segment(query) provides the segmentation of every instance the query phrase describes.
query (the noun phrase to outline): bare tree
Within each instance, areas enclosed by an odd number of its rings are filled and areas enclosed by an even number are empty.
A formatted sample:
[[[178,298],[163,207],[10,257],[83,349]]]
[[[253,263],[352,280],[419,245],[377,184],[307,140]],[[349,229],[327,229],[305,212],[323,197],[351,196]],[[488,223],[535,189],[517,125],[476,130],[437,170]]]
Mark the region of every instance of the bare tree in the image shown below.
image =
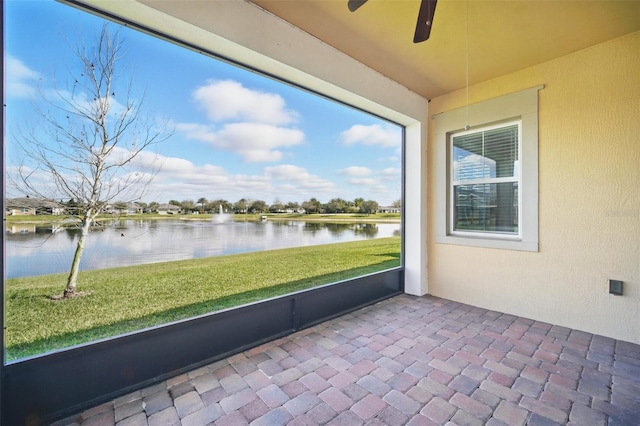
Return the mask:
[[[132,93],[132,77],[124,77],[123,45],[118,33],[105,24],[92,45],[79,44],[74,50],[73,60],[68,69],[68,78],[65,83],[55,82],[55,90],[40,90],[43,108],[38,107],[40,123],[26,132],[20,132],[19,146],[24,158],[13,181],[22,192],[48,199],[75,199],[76,207],[71,216],[81,230],[63,294],[65,298],[76,296],[79,267],[87,236],[95,219],[107,205],[115,200],[130,202],[141,199],[161,166],[157,155],[144,151],[151,146],[167,139],[171,134],[166,125],[150,114],[144,115],[141,109],[143,97],[137,98]]]

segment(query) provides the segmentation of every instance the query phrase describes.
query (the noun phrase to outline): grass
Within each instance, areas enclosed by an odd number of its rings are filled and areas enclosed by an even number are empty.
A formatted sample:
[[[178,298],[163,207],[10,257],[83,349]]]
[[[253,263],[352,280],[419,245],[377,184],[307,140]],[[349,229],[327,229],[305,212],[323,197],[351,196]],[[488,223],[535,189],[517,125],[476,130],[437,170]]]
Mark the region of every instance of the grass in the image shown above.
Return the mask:
[[[80,272],[78,290],[92,292],[89,296],[53,302],[49,297],[63,291],[66,275],[62,274],[10,279],[5,282],[6,344],[6,360],[13,360],[198,315],[399,266],[400,262],[400,241],[398,237],[377,239],[198,259]]]

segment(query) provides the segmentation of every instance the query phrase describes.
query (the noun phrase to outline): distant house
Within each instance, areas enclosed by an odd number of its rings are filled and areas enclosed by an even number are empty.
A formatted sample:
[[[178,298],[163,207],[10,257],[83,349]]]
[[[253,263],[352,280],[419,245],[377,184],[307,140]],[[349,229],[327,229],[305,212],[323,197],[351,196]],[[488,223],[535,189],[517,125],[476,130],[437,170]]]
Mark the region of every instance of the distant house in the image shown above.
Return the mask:
[[[289,208],[284,211],[288,214],[302,214],[306,213],[306,210],[302,208],[292,209],[294,208]]]
[[[9,234],[24,234],[35,233],[36,231],[36,225],[34,224],[7,224],[6,229],[6,233]]]
[[[401,209],[400,207],[386,206],[379,206],[377,212],[380,213],[401,213]]]
[[[129,203],[124,213],[129,215],[134,214],[139,214],[144,212],[144,211],[143,207],[142,207],[136,203]]]
[[[165,215],[177,214],[181,213],[181,208],[178,206],[171,204],[160,204],[157,208],[157,210],[158,214]]]
[[[114,206],[109,204],[110,205],[106,205],[103,209],[103,212],[107,214],[117,214],[121,211]]]
[[[143,208],[138,205],[139,204],[133,203],[129,203],[124,206],[115,206],[110,204],[104,207],[103,212],[109,214],[118,214],[131,215],[136,214],[143,213]]]
[[[54,201],[27,197],[21,197],[19,198],[7,199],[6,204],[6,215],[59,215],[64,213],[65,206]]]

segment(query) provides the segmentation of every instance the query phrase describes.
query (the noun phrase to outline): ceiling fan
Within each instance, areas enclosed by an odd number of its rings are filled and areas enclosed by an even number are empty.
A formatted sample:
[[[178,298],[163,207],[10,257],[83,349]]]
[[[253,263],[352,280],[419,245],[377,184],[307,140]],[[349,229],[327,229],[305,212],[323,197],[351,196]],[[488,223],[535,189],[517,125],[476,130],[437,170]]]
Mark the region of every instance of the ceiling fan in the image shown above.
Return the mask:
[[[429,38],[432,26],[437,0],[421,0],[421,2],[416,25],[413,42],[418,43],[426,40]],[[351,12],[355,11],[368,1],[366,0],[348,0],[348,7]]]

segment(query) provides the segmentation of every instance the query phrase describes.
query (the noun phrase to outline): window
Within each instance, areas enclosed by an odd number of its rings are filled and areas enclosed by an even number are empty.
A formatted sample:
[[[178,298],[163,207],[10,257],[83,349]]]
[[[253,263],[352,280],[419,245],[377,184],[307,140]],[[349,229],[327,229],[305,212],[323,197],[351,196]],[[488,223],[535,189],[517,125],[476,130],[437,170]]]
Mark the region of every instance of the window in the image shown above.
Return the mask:
[[[436,223],[436,243],[443,243],[506,249],[538,251],[538,92],[544,86],[538,86],[530,89],[486,101],[464,108],[436,114],[432,121],[435,131]]]
[[[461,235],[468,233],[483,233],[508,236],[519,236],[519,200],[520,176],[518,164],[520,121],[476,130],[451,134],[449,147],[450,155],[450,187],[449,192],[450,218],[450,233]]]
[[[118,33],[127,53],[123,68],[106,67],[104,75],[114,72],[111,89],[93,97],[84,79],[103,74],[82,72],[73,48],[76,42],[91,51],[104,26],[103,18],[61,3],[51,2],[12,2],[7,6],[3,30],[7,59],[6,124],[12,137],[4,141],[7,154],[3,170],[7,182],[4,205],[17,205],[23,214],[36,215],[36,209],[24,207],[27,194],[38,205],[39,220],[18,214],[7,219],[4,240],[5,359],[17,359],[308,289],[402,267],[403,126],[299,88],[135,30],[135,26],[109,25],[109,34]],[[104,164],[119,163],[126,166],[101,175],[99,207],[88,209],[84,183],[93,169],[93,146],[79,143],[89,151],[75,156],[73,141],[97,141],[93,120],[78,121],[99,108],[116,108],[102,115],[106,134],[120,135],[107,143],[116,155],[140,152],[131,162],[112,157]],[[146,135],[153,134],[156,115],[171,123],[169,137],[142,152],[137,150]],[[76,296],[61,300],[75,259],[76,247],[83,247]],[[46,123],[62,122],[78,135],[66,139],[43,125],[41,112],[47,114]],[[58,186],[43,164],[55,165],[72,184]],[[20,164],[34,171],[27,174],[34,184],[18,186]],[[27,38],[20,29],[25,18],[39,23]],[[48,153],[46,161],[28,155],[34,143]],[[80,218],[87,210],[97,213],[89,222]],[[152,180],[130,184],[137,177],[154,175]],[[133,110],[139,119],[120,120]],[[138,123],[149,125],[123,136]],[[103,63],[83,61],[93,70]]]

